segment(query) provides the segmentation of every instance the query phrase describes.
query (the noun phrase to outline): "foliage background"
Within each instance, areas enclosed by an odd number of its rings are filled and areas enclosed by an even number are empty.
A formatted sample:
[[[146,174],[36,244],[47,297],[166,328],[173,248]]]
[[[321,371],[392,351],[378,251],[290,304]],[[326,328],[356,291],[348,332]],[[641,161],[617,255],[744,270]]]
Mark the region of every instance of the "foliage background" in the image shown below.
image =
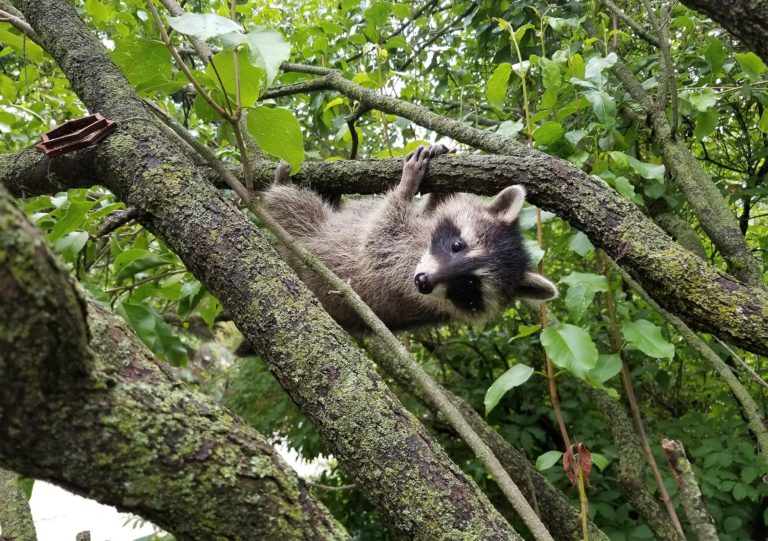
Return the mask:
[[[410,3],[312,0],[275,3],[252,1],[238,3],[239,20],[248,31],[261,26],[277,30],[291,46],[291,60],[341,69],[348,78],[376,91],[425,105],[436,112],[514,137],[593,173],[652,216],[673,215],[692,235],[691,247],[722,268],[723,263],[663,165],[643,111],[610,72],[618,56],[628,64],[647,90],[657,90],[661,76],[659,51],[620,24],[597,2],[425,2],[427,9],[411,22],[416,5]],[[582,379],[622,395],[605,296],[614,298],[625,342],[624,351],[658,464],[665,466],[658,442],[663,436],[683,441],[722,540],[761,539],[768,535],[768,492],[752,435],[729,389],[672,328],[609,269],[606,273],[585,236],[552,215],[543,214],[543,247],[537,247],[534,211],[528,210],[522,223],[532,251],[542,257],[545,273],[561,285],[561,297],[550,306],[562,326],[546,331],[578,355],[548,351],[558,366],[557,381],[563,415],[572,436],[609,461],[590,481],[590,516],[613,539],[652,539],[652,533],[620,495],[615,472],[616,450],[605,419],[601,418],[583,390]],[[26,199],[22,205],[88,290],[126,319],[157,356],[183,368],[190,381],[219,396],[256,427],[312,459],[324,453],[323,444],[257,358],[233,362],[227,347],[237,342],[221,319],[221,308],[163,244],[139,226],[124,226],[104,241],[94,237],[103,218],[124,206],[100,187]],[[760,256],[766,250],[768,113],[766,65],[755,54],[740,51],[718,25],[681,6],[673,7],[669,21],[671,53],[677,68],[676,104],[670,99],[667,115],[677,125],[677,136],[702,163],[737,216],[750,248]],[[410,348],[435,378],[484,413],[486,392],[498,377],[517,364],[534,368],[534,375],[499,397],[487,420],[534,461],[548,451],[562,450],[562,442],[547,391],[537,315],[521,305],[510,308],[501,319],[475,329],[457,326],[419,331],[407,337]],[[233,133],[188,86],[159,40],[143,1],[77,0],[76,5],[142,95],[160,105],[226,160],[236,160]],[[0,22],[0,151],[13,152],[33,143],[49,128],[86,113],[53,61],[39,47]],[[353,141],[345,119],[357,105],[332,91],[297,95],[255,105],[269,83],[262,68],[243,73],[244,99],[264,114],[285,110],[294,116],[276,122],[297,123],[304,140],[261,144],[265,150],[288,160],[348,159]],[[435,137],[402,118],[373,111],[356,123],[362,157],[397,157]],[[390,539],[390,533],[356,490],[317,493],[360,539]],[[458,463],[511,515],[481,466],[434,415],[404,394],[401,398],[420,415]],[[193,0],[186,7],[195,12],[228,14],[228,4]],[[578,501],[560,467],[545,469],[548,478]],[[317,480],[328,485],[345,485],[344,473],[334,467]],[[766,413],[765,388],[744,377],[743,381]],[[213,72],[197,73],[219,101],[224,98]],[[759,374],[765,374],[764,358],[738,351]],[[302,81],[306,75],[281,72],[274,85]],[[228,90],[231,70],[223,56],[216,64]],[[707,337],[712,348],[735,367],[731,353]],[[627,2],[624,9],[642,22],[644,14]],[[675,496],[675,482],[666,474],[668,489]],[[173,39],[188,45],[178,32]]]

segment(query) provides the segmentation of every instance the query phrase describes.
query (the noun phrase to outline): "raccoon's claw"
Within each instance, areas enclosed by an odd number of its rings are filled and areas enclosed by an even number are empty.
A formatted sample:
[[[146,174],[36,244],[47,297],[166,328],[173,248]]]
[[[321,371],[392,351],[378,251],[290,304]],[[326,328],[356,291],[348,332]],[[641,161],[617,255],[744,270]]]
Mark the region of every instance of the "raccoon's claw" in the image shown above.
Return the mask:
[[[429,147],[428,152],[429,150],[430,159],[441,155],[446,153],[455,152],[455,150],[451,150],[443,144],[436,144]]]

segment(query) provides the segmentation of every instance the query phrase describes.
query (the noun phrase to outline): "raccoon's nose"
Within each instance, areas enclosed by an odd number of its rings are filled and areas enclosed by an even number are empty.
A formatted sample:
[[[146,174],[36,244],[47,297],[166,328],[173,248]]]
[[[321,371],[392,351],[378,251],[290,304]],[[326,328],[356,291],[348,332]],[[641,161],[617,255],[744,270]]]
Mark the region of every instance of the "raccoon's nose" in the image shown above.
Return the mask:
[[[417,273],[414,279],[414,282],[418,289],[420,293],[424,294],[428,294],[433,291],[433,287],[430,283],[428,277],[426,273]]]

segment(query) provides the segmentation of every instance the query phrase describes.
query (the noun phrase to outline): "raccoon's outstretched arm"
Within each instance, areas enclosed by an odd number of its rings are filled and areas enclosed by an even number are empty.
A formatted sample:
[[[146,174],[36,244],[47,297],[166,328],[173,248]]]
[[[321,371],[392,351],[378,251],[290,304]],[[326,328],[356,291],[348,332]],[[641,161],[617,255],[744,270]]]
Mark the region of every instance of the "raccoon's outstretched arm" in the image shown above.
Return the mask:
[[[420,147],[405,158],[402,177],[400,182],[393,192],[394,200],[400,203],[404,202],[409,203],[418,191],[419,186],[425,175],[428,164],[431,159],[435,157],[448,152],[448,148],[441,144],[437,144],[427,148]]]

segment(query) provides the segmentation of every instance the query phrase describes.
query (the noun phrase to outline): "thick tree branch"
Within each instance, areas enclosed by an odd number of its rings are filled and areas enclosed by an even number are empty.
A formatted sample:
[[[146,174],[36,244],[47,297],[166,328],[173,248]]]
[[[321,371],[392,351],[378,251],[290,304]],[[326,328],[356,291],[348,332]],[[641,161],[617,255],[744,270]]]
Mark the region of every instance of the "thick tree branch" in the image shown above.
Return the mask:
[[[195,167],[172,147],[160,129],[154,126],[146,109],[93,34],[89,34],[67,1],[18,0],[19,7],[69,79],[72,88],[90,109],[116,119],[147,119],[123,126],[95,147],[94,166],[100,178],[125,204],[142,209],[142,224],[169,245],[210,292],[216,296],[286,390],[305,413],[344,468],[400,534],[418,539],[443,538],[463,532],[482,537],[516,538],[516,534],[472,481],[452,462],[413,417],[402,406],[377,375],[370,362],[331,319],[274,250],[259,229],[203,180]]]
[[[683,0],[682,3],[691,8],[701,12],[720,24],[733,35],[744,43],[746,47],[756,53],[768,62],[768,1],[764,0]]]
[[[746,350],[768,353],[768,307],[768,296],[760,290],[746,286],[722,273],[669,238],[636,207],[604,184],[578,171],[564,161],[537,153],[533,156],[522,146],[514,156],[448,156],[434,159],[422,187],[425,192],[467,191],[485,195],[494,194],[510,184],[524,184],[532,202],[555,213],[588,235],[593,244],[601,247],[642,283],[665,309],[677,314],[691,326],[706,332],[728,337]],[[324,162],[305,162],[300,171],[292,178],[294,182],[328,194],[349,193],[378,193],[396,184],[402,170],[401,159]],[[260,161],[254,170],[256,183],[267,183],[274,177],[274,164]],[[3,168],[2,163],[18,163],[13,158],[0,156],[0,181],[20,184]],[[39,165],[24,170],[41,171]],[[64,174],[67,168],[56,168]]]
[[[0,186],[0,280],[4,296],[0,309],[0,377],[15,384],[0,386],[0,463],[31,477],[49,480],[73,491],[145,517],[184,539],[207,540],[224,536],[230,539],[277,538],[347,539],[347,534],[322,505],[314,500],[297,477],[264,438],[207,397],[193,393],[156,360],[118,317],[85,296],[53,258],[40,234],[13,205],[7,192]]]

